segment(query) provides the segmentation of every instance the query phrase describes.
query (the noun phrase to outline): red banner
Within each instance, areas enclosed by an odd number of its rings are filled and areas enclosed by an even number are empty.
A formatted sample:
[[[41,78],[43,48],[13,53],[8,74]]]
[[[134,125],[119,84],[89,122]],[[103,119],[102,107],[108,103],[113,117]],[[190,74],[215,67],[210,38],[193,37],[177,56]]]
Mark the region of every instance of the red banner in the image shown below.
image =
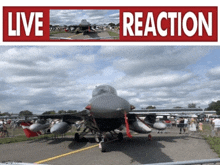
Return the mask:
[[[217,7],[135,7],[131,8],[120,8],[120,23],[122,23],[121,29],[122,35],[121,33],[120,39],[124,41],[176,41],[189,41],[187,42],[196,41],[217,41],[217,34],[218,30],[217,25]]]
[[[35,7],[3,7],[3,41],[45,41],[49,40],[49,34],[50,36],[49,27],[49,8]]]
[[[84,41],[89,42],[85,39],[71,40],[50,40],[50,10],[80,10],[84,9],[99,10],[119,10],[120,18],[119,24],[120,24],[119,39],[111,39],[99,40],[91,39],[88,41],[104,42],[107,41],[122,42],[127,41],[134,42],[132,41],[149,42],[218,42],[218,21],[217,17],[218,9],[217,7],[3,7],[3,41],[49,41],[53,42],[60,41],[68,42],[77,41]]]

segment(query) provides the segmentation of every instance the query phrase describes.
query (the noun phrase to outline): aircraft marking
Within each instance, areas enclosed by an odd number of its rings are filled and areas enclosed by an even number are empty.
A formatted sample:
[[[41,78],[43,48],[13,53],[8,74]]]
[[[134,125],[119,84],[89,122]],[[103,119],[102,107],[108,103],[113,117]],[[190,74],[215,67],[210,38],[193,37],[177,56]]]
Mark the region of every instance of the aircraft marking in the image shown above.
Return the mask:
[[[40,164],[46,162],[56,159],[66,156],[76,153],[90,149],[96,147],[100,145],[98,144],[88,147],[73,151],[63,154],[49,158],[35,162],[36,164]]]

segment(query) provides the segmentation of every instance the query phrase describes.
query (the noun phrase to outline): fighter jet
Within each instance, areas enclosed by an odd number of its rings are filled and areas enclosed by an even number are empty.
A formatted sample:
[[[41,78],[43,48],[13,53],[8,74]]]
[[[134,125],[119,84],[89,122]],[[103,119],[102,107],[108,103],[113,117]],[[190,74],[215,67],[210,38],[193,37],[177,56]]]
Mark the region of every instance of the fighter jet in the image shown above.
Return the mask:
[[[194,108],[188,109],[168,109],[160,110],[156,109],[152,110],[135,110],[135,107],[126,100],[122,98],[117,95],[117,91],[112,86],[106,85],[100,85],[95,88],[92,93],[92,97],[85,109],[72,114],[43,115],[37,116],[41,120],[45,120],[49,118],[54,119],[61,119],[61,122],[53,125],[50,129],[51,133],[62,134],[68,131],[71,127],[76,121],[83,121],[85,129],[80,133],[75,133],[75,141],[78,141],[88,133],[91,132],[93,133],[96,141],[100,143],[100,147],[102,152],[106,152],[106,147],[105,143],[107,140],[106,132],[110,132],[112,136],[118,138],[119,141],[123,140],[123,136],[122,132],[116,133],[115,129],[120,130],[123,125],[126,129],[126,133],[129,138],[131,138],[130,130],[140,133],[150,133],[153,129],[162,130],[166,129],[166,125],[161,122],[155,120],[157,115],[172,113],[184,113],[184,111],[190,112],[191,111],[196,111],[197,113],[201,113],[204,111],[201,109]],[[39,131],[39,129],[33,130],[32,128],[32,132]],[[38,127],[39,128],[41,127],[39,122]]]
[[[75,31],[77,33],[83,33],[83,35],[84,35],[90,32],[95,32],[94,28],[96,27],[93,28],[91,24],[89,22],[88,23],[86,19],[82,19],[80,24],[78,25],[74,25],[69,27],[72,28],[73,28],[75,29],[70,31],[72,32]]]

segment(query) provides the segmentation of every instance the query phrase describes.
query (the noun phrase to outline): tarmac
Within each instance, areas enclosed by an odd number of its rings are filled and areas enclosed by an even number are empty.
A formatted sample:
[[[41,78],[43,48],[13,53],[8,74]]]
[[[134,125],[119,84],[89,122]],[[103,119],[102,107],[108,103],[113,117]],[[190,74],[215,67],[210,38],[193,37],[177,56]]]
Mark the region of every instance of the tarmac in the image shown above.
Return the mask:
[[[164,162],[171,162],[191,160],[212,159],[218,158],[218,156],[198,133],[192,135],[186,134],[179,134],[179,128],[171,128],[173,129],[168,129],[166,133],[157,133],[157,131],[152,132],[152,141],[148,140],[148,135],[144,134],[132,134],[133,138],[125,137],[122,142],[114,141],[107,143],[107,152],[102,153],[99,148],[92,135],[88,135],[79,142],[75,142],[72,137],[66,137],[58,140],[48,139],[30,141],[8,144],[0,144],[0,162],[7,161],[15,161],[33,163],[58,165],[63,164],[76,164],[103,165],[101,164],[110,165],[118,164],[122,165],[133,164],[144,164]]]
[[[115,39],[113,38],[109,35],[107,31],[97,30],[95,31],[97,32],[91,32],[84,35],[82,34],[84,33],[81,33],[77,34],[68,32],[64,33],[51,34],[50,37],[51,40],[57,40],[61,39],[70,40],[97,40],[102,39],[100,40],[111,39]]]

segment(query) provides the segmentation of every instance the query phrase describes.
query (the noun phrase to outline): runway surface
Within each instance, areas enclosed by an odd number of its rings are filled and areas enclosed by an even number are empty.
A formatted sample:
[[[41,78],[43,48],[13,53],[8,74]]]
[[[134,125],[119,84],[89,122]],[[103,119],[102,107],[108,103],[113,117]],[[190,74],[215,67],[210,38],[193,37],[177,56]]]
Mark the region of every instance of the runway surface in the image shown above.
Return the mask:
[[[189,136],[186,134],[179,134],[177,127],[169,130],[171,132],[159,134],[156,132],[152,133],[153,138],[152,142],[148,140],[147,135],[143,135],[139,134],[135,135],[130,140],[127,136],[122,142],[114,141],[107,144],[107,152],[103,153],[102,154],[92,135],[89,135],[80,142],[72,141],[72,138],[68,137],[57,140],[47,139],[35,141],[31,141],[9,144],[0,145],[0,162],[5,161],[19,161],[32,163],[36,162],[37,163],[57,165],[64,164],[90,164],[97,165],[101,164],[110,165],[118,164],[122,165],[127,164],[143,164],[163,162],[169,162],[190,160],[203,159],[209,159],[218,158],[217,154],[212,151],[207,143],[197,134]]]
[[[109,32],[105,31],[98,30],[95,32],[91,32],[84,35],[82,34],[84,33],[81,33],[77,34],[68,32],[64,33],[52,34],[50,35],[50,39],[62,39],[66,38],[64,39],[79,40],[83,40],[98,39],[114,39],[107,33]]]

